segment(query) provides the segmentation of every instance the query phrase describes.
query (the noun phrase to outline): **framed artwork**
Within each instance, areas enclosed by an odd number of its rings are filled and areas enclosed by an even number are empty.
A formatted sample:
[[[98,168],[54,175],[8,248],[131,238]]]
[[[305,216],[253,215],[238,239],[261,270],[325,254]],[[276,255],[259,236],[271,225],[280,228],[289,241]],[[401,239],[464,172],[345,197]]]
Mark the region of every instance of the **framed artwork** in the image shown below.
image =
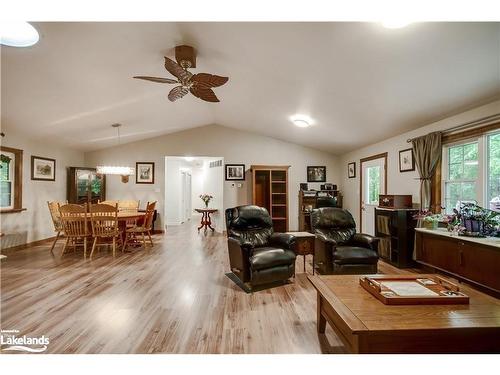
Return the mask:
[[[225,180],[228,181],[232,181],[239,180],[241,181],[245,180],[245,165],[243,164],[226,164],[225,167]]]
[[[136,184],[154,184],[154,162],[136,162]]]
[[[348,163],[348,178],[355,178],[356,176],[356,163],[354,162],[350,162],[352,163]]]
[[[399,151],[399,171],[402,172],[414,171],[415,169],[415,164],[413,152],[412,148],[411,148]]]
[[[307,169],[307,182],[326,182],[326,166],[308,166]]]
[[[55,159],[46,158],[32,155],[31,158],[31,180],[50,181],[55,181],[55,177],[56,161]]]

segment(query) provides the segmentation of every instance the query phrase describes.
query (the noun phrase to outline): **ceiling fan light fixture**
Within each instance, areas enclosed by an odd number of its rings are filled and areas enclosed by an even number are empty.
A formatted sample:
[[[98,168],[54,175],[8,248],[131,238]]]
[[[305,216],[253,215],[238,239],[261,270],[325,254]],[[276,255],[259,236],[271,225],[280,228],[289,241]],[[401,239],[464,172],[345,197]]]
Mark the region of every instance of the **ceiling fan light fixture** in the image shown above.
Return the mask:
[[[309,127],[313,124],[313,120],[309,117],[304,115],[296,115],[292,117],[291,120],[295,126],[296,125],[298,127],[305,128]]]
[[[10,22],[4,22],[0,23],[0,44],[2,45],[14,47],[29,47],[35,45],[39,40],[39,33],[32,25],[27,22],[23,21],[12,21]]]

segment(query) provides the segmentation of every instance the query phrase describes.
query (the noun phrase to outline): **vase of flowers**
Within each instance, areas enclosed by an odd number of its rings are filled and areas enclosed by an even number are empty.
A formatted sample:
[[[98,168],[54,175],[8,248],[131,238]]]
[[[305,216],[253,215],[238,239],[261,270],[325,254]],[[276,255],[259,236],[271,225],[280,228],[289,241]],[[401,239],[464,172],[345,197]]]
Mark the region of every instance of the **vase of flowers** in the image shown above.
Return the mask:
[[[204,194],[200,195],[201,200],[205,203],[205,208],[208,208],[209,203],[212,198],[213,200],[213,196],[212,196],[208,194]]]

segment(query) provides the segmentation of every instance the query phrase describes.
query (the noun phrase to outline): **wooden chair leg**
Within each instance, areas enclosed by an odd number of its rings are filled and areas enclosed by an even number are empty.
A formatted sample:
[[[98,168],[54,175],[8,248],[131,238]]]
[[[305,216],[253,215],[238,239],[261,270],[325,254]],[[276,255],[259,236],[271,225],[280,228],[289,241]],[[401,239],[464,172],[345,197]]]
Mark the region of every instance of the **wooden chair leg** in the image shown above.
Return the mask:
[[[150,231],[147,231],[148,236],[151,243],[151,246],[154,247],[154,244],[151,236]]]
[[[99,237],[95,237],[93,243],[92,249],[90,255],[90,259],[92,259],[92,256],[96,247],[97,242],[98,238]]]
[[[112,247],[113,245],[112,253],[114,258],[116,254],[116,237],[113,237],[113,238],[112,242],[113,240]]]
[[[70,240],[70,238],[68,237],[65,242],[64,247],[63,247],[61,255],[63,255],[64,254],[68,244]]]
[[[53,253],[53,250],[56,244],[56,243],[58,240],[61,232],[59,230],[56,235],[56,237],[51,247],[50,252]]]
[[[142,240],[144,248],[145,251],[146,249],[145,235],[143,231],[142,233]]]
[[[84,237],[84,259],[86,259],[87,249],[87,237]]]

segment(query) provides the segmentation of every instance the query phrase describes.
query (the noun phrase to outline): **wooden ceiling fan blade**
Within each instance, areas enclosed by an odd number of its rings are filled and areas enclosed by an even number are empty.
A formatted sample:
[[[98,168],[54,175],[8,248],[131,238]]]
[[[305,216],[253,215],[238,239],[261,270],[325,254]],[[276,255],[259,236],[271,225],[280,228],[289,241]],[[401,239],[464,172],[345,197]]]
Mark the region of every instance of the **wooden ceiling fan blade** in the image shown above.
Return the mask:
[[[176,77],[182,82],[186,82],[191,78],[192,74],[185,70],[178,64],[174,61],[165,56],[164,58],[165,60],[165,66],[166,70]]]
[[[203,86],[206,88],[217,87],[224,85],[228,80],[230,78],[210,74],[206,73],[197,73],[191,77],[191,81],[196,82],[198,85]]]
[[[213,91],[209,88],[200,87],[196,85],[190,89],[190,90],[192,94],[201,99],[205,101],[212,102],[219,102],[219,100]]]
[[[135,76],[132,78],[139,79],[155,82],[158,83],[166,83],[171,84],[178,83],[178,81],[176,80],[165,78],[158,77],[144,76]]]
[[[168,95],[168,99],[172,102],[173,102],[181,98],[186,95],[189,91],[188,89],[183,87],[184,86],[178,86],[176,87],[175,87],[170,91]]]

